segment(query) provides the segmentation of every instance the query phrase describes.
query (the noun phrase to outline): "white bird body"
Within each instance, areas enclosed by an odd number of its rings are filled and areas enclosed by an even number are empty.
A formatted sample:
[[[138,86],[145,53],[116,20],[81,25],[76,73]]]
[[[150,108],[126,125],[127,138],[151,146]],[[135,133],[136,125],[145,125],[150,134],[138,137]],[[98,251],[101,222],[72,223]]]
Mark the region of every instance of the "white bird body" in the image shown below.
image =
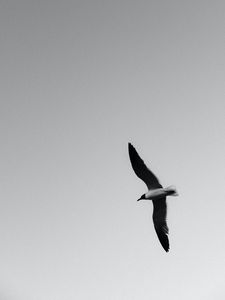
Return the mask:
[[[169,195],[172,196],[178,196],[178,194],[175,187],[174,186],[170,186],[166,188],[161,188],[151,189],[146,193],[145,194],[146,199],[153,200],[161,198]]]

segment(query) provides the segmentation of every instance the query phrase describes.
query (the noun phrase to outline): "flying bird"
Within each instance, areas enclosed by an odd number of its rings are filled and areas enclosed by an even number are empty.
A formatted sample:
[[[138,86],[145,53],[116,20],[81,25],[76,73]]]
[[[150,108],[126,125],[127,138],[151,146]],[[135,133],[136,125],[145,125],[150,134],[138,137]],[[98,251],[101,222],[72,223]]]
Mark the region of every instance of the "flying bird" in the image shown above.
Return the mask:
[[[175,186],[171,186],[164,188],[162,186],[157,178],[151,170],[147,168],[147,167],[131,143],[128,144],[129,155],[132,167],[135,173],[138,177],[144,181],[148,188],[148,192],[142,195],[137,201],[142,200],[152,200],[153,204],[153,221],[155,230],[159,240],[162,246],[167,253],[169,250],[169,242],[168,235],[169,231],[166,220],[167,212],[166,196],[178,196]]]

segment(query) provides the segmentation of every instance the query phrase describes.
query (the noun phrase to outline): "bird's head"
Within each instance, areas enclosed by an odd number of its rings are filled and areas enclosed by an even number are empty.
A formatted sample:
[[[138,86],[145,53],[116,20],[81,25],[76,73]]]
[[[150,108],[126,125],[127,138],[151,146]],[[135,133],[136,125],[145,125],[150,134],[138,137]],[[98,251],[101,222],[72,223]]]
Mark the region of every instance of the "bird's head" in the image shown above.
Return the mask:
[[[137,201],[139,201],[143,199],[147,199],[146,198],[144,193]]]

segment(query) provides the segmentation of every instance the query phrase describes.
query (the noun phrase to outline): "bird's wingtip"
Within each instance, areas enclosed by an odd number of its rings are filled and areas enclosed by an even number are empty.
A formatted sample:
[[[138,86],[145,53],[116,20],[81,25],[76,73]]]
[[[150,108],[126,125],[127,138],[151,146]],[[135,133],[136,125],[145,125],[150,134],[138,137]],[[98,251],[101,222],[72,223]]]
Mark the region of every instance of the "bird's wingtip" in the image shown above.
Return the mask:
[[[128,147],[130,148],[134,148],[134,147],[131,142],[128,142]]]
[[[170,249],[170,247],[166,245],[163,245],[161,244],[163,248],[165,251],[166,252],[168,253]]]

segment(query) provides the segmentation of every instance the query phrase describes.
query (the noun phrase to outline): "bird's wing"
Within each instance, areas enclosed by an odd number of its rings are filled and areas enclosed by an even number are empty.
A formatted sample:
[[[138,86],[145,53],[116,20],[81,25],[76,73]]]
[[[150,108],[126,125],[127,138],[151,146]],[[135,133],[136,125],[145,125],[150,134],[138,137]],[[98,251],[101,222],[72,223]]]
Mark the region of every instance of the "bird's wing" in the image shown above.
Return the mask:
[[[153,221],[156,232],[160,242],[165,251],[168,252],[169,250],[169,243],[168,236],[169,230],[166,222],[167,208],[166,201],[166,197],[163,198],[154,200],[153,201]]]
[[[146,166],[144,162],[140,157],[136,150],[130,142],[128,145],[129,155],[131,163],[131,164],[136,175],[145,182],[148,188],[148,189],[161,188],[162,186],[159,182],[157,178]]]

